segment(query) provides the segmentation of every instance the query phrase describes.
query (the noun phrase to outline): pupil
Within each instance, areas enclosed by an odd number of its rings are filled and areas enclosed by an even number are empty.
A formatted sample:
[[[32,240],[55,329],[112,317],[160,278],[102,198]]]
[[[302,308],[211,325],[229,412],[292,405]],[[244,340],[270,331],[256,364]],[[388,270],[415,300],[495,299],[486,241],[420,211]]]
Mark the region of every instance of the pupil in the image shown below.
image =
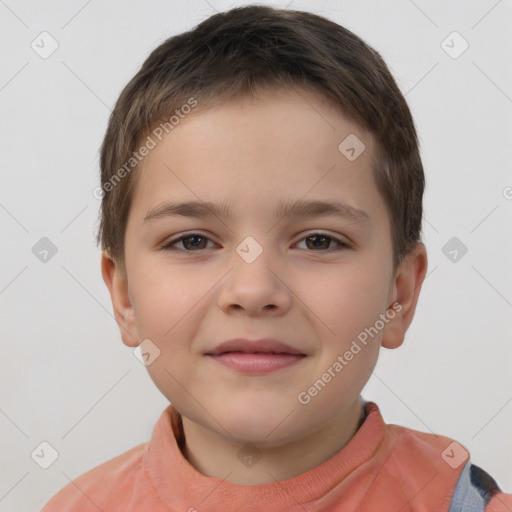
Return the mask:
[[[317,235],[315,235],[308,238],[311,239],[318,239],[322,240],[318,243],[317,243],[312,244],[316,247],[320,247],[322,243],[326,241],[329,237]],[[327,244],[328,246],[328,243]]]
[[[185,238],[185,243],[187,244],[189,240],[194,240],[194,243],[190,244],[191,245],[194,247],[197,247],[201,244],[196,241],[203,239],[204,241],[204,237],[196,235]]]

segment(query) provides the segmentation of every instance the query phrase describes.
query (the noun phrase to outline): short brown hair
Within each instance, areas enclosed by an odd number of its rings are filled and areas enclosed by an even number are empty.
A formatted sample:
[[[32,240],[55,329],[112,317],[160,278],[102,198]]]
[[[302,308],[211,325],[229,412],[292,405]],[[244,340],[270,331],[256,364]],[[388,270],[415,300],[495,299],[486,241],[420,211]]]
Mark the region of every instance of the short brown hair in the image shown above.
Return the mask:
[[[128,171],[126,162],[136,169],[134,153],[156,126],[161,125],[181,106],[191,104],[191,98],[202,107],[209,106],[266,88],[287,88],[297,86],[318,92],[337,104],[348,117],[374,136],[376,150],[372,167],[377,188],[385,200],[391,224],[394,270],[421,239],[422,201],[425,182],[414,122],[406,101],[380,54],[352,32],[336,23],[313,13],[281,9],[260,5],[249,5],[213,15],[193,29],[170,38],[153,50],[140,69],[123,90],[111,115],[101,150],[100,162],[103,193],[100,224],[97,239],[113,258],[124,265],[124,243],[127,220],[137,175]]]

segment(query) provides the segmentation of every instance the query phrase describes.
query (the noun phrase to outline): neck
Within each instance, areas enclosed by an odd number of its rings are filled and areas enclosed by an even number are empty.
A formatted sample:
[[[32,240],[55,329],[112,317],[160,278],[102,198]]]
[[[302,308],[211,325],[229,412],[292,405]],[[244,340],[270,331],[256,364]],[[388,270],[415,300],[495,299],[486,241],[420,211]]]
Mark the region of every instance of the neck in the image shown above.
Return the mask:
[[[340,451],[350,440],[364,421],[364,410],[359,396],[338,416],[318,430],[305,437],[277,446],[263,448],[258,446],[235,442],[182,416],[184,439],[182,446],[182,454],[195,469],[205,476],[216,478],[241,486],[252,486],[273,483],[295,477],[312,469],[326,461]]]

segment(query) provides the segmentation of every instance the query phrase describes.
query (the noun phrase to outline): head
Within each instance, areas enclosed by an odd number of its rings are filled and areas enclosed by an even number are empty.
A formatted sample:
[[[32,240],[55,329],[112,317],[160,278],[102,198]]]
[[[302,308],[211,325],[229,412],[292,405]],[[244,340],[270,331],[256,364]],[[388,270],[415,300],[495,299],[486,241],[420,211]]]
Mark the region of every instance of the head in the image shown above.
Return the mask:
[[[122,92],[113,111],[101,150],[102,205],[98,241],[102,246],[102,274],[110,291],[123,342],[132,348],[148,338],[160,353],[148,367],[151,378],[173,405],[187,418],[236,441],[274,445],[315,432],[355,403],[374,368],[380,347],[400,347],[413,316],[427,264],[421,229],[424,176],[413,119],[404,98],[380,55],[349,30],[315,14],[250,5],[212,16],[189,32],[170,38],[154,50]],[[305,355],[296,365],[260,375],[242,373],[223,367],[205,355],[223,341],[232,338],[278,338]],[[170,215],[166,204],[192,202],[217,204],[215,213],[201,216],[189,205]],[[295,210],[284,216],[287,204],[315,202],[303,216]],[[344,204],[343,215],[335,215],[319,202]]]

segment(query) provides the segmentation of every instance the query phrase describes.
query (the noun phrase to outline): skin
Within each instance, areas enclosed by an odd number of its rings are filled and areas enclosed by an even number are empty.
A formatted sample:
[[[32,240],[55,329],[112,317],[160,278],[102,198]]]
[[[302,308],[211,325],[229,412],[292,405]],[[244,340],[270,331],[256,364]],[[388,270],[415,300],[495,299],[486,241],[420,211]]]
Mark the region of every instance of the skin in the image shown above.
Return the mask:
[[[111,295],[113,307],[124,344],[132,348],[148,337],[159,348],[160,356],[146,368],[155,384],[181,414],[187,443],[182,455],[201,473],[240,485],[257,485],[289,479],[318,466],[342,449],[360,426],[360,395],[375,366],[381,346],[390,349],[399,347],[412,320],[427,267],[426,247],[419,242],[394,273],[389,218],[384,201],[375,185],[370,165],[375,141],[324,98],[310,91],[266,91],[256,98],[242,98],[189,114],[143,161],[128,220],[125,241],[125,266],[102,253],[102,275]],[[244,374],[223,366],[204,355],[207,350],[232,337],[279,338],[307,355],[298,364],[266,374]],[[372,221],[369,227],[333,216],[275,219],[272,212],[278,201],[302,199],[338,200],[365,211]],[[308,390],[349,348],[359,333],[376,322],[396,302],[403,306],[350,362],[307,404],[299,403],[298,394]],[[228,203],[234,214],[231,219],[172,217],[143,222],[149,210],[171,200],[197,200]],[[337,148],[349,134],[355,134],[367,147],[352,163]],[[248,235],[254,238],[264,251],[254,262],[248,264],[235,250]],[[247,468],[236,454],[249,442],[261,459]],[[198,230],[206,239],[178,241],[172,250],[160,248],[169,240]],[[309,237],[320,232],[332,237],[323,243]],[[337,239],[350,245],[336,252]]]

